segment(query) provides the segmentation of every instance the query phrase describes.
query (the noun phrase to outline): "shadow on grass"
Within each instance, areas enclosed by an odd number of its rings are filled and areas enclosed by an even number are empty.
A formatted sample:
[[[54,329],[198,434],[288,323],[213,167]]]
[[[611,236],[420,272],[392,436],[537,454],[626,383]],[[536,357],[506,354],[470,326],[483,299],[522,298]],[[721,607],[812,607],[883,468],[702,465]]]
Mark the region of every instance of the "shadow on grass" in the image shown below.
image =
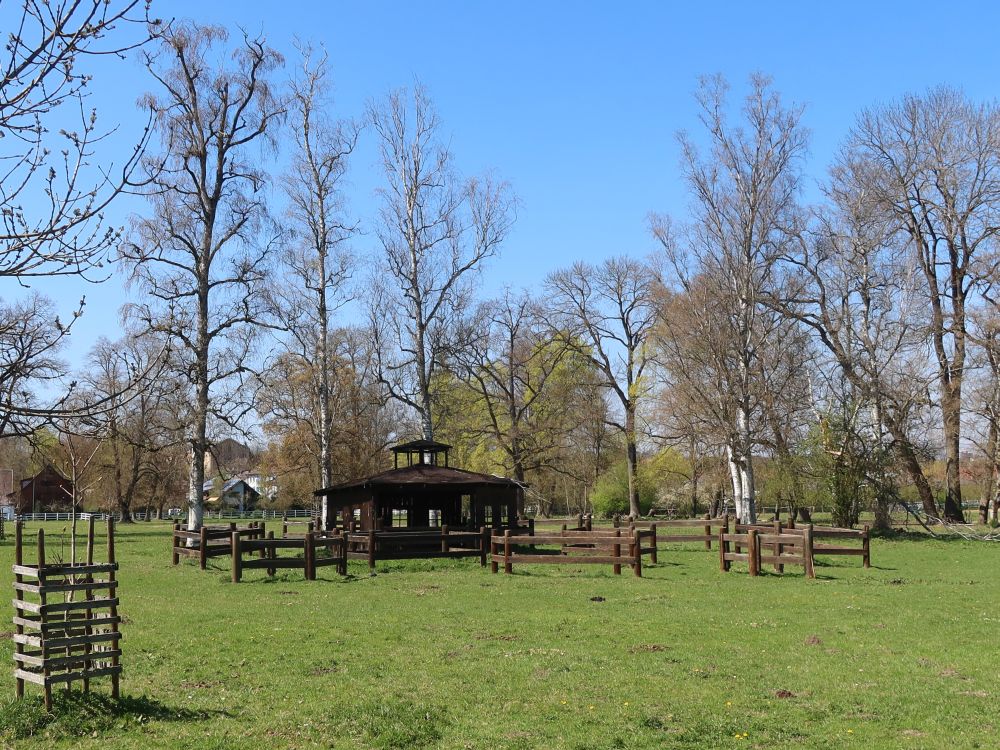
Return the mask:
[[[195,710],[170,706],[144,696],[139,697],[125,696],[115,699],[105,694],[58,690],[53,693],[53,710],[49,712],[45,710],[41,695],[30,695],[22,699],[12,699],[0,705],[0,737],[11,740],[33,737],[44,732],[48,738],[75,737],[116,730],[124,730],[153,721],[174,722],[204,721],[215,717],[230,716],[225,710]]]
[[[894,529],[887,531],[871,531],[871,538],[886,541],[913,542],[954,542],[977,541],[975,540],[968,540],[961,536],[936,527],[930,527],[935,535],[931,535],[925,531],[914,531]]]

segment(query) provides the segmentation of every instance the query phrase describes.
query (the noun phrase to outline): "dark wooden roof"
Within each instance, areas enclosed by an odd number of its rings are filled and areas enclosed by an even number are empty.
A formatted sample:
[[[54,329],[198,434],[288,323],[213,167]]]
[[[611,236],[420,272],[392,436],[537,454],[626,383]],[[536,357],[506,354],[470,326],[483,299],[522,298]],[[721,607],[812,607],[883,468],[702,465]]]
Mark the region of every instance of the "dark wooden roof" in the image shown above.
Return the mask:
[[[318,496],[333,495],[342,492],[369,488],[402,487],[447,487],[457,489],[467,487],[471,489],[486,486],[515,488],[521,485],[512,479],[453,468],[428,464],[417,464],[386,471],[357,481],[345,483],[317,490],[314,494]]]
[[[449,450],[453,447],[451,445],[429,440],[419,439],[392,446],[391,451],[396,452],[430,451],[441,450]]]

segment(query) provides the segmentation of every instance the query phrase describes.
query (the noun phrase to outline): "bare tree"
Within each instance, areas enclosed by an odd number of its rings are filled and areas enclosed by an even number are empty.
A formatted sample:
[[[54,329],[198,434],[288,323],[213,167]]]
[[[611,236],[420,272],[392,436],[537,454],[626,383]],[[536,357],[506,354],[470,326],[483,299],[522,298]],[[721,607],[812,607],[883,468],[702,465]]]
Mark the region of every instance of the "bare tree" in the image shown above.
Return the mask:
[[[11,23],[0,65],[0,241],[0,277],[13,278],[26,287],[37,277],[77,275],[97,282],[104,277],[103,263],[120,238],[121,229],[107,223],[104,212],[132,181],[150,130],[143,131],[119,163],[109,158],[98,148],[112,131],[99,123],[97,112],[85,104],[93,74],[90,64],[96,57],[121,57],[147,42],[159,23],[148,15],[148,2],[85,0],[55,1],[25,0],[7,14]],[[83,300],[65,320],[60,320],[49,303],[35,294],[27,300],[0,304],[0,434],[28,434],[39,419],[65,414],[72,394],[67,392],[52,403],[39,404],[32,398],[32,389],[64,371],[55,354],[83,309]],[[76,412],[85,413],[89,405],[74,398]]]
[[[569,268],[552,273],[545,282],[555,314],[553,336],[589,359],[600,374],[604,386],[612,393],[621,409],[620,415],[609,422],[624,435],[628,470],[630,516],[640,516],[638,481],[638,427],[639,405],[651,388],[645,376],[652,359],[648,340],[655,322],[657,312],[654,297],[654,276],[650,267],[642,261],[626,257],[606,259],[598,268],[579,261]]]
[[[440,138],[440,123],[426,92],[418,85],[412,93],[406,90],[393,91],[383,102],[369,106],[368,118],[378,138],[386,185],[379,191],[383,204],[376,232],[383,252],[378,275],[373,281],[370,310],[375,348],[380,357],[380,375],[393,398],[414,409],[420,418],[423,438],[433,440],[433,380],[437,368],[456,345],[455,337],[461,312],[467,307],[475,275],[486,260],[495,254],[509,231],[513,218],[514,201],[507,185],[488,178],[463,180],[455,172],[450,151]]]
[[[159,50],[145,55],[146,66],[159,85],[159,92],[147,96],[161,141],[162,155],[149,161],[154,177],[150,200],[152,216],[136,219],[133,236],[121,249],[122,258],[131,266],[133,277],[152,302],[133,305],[129,314],[174,343],[180,370],[192,387],[188,505],[188,528],[199,529],[203,516],[204,457],[209,447],[209,419],[235,426],[250,407],[244,401],[222,398],[222,389],[249,372],[255,333],[264,317],[263,297],[259,292],[276,236],[268,232],[265,188],[267,177],[251,156],[251,148],[272,148],[284,105],[273,89],[268,77],[284,61],[262,38],[243,37],[228,59],[214,64],[209,57],[229,38],[222,28],[180,24],[167,31]]]
[[[757,439],[754,413],[758,357],[774,344],[774,322],[762,319],[762,296],[775,281],[774,266],[790,238],[787,230],[796,214],[802,157],[808,140],[801,122],[802,107],[784,105],[766,77],[758,75],[751,77],[751,89],[740,112],[746,128],[731,123],[726,111],[727,84],[719,77],[702,79],[697,97],[711,149],[707,158],[701,155],[694,139],[682,132],[679,137],[683,150],[682,165],[693,197],[693,219],[682,248],[675,241],[668,221],[654,217],[653,230],[673,257],[673,270],[683,281],[697,275],[714,288],[709,304],[723,317],[727,331],[716,342],[728,348],[725,355],[734,372],[727,380],[735,418],[727,445],[737,511],[742,520],[756,519],[753,452]]]
[[[349,156],[357,143],[358,129],[354,123],[330,120],[326,112],[330,87],[325,53],[315,60],[313,51],[307,46],[301,49],[303,60],[300,74],[291,87],[291,132],[295,147],[291,168],[282,181],[289,201],[288,216],[293,234],[290,245],[283,256],[283,264],[290,274],[272,287],[275,315],[289,335],[285,343],[286,353],[300,359],[304,369],[314,377],[317,414],[315,420],[320,487],[332,484],[333,398],[331,387],[332,368],[338,359],[331,354],[331,321],[336,311],[352,299],[348,285],[352,271],[353,260],[345,245],[355,231],[355,226],[344,218],[344,200],[342,188]]]
[[[1000,104],[974,104],[956,90],[942,86],[922,96],[908,95],[898,102],[865,111],[860,115],[849,139],[849,159],[864,173],[868,198],[897,225],[897,231],[907,239],[912,258],[920,270],[925,300],[931,305],[926,334],[932,344],[942,420],[946,466],[945,518],[962,523],[961,471],[962,397],[969,343],[967,306],[979,282],[993,272],[995,240],[1000,229]]]
[[[156,341],[128,336],[119,341],[99,340],[90,355],[90,366],[82,379],[88,388],[106,401],[106,407],[92,419],[94,433],[100,436],[108,448],[101,465],[110,480],[108,484],[114,496],[114,504],[122,522],[131,522],[133,507],[137,494],[142,489],[150,490],[155,471],[154,464],[157,453],[180,442],[183,425],[178,419],[171,400],[185,393],[184,383],[168,370],[157,371],[154,377],[142,377],[150,368],[149,360],[160,356],[161,348]],[[128,384],[137,382],[142,385],[130,389]]]
[[[917,436],[927,432],[923,417],[930,403],[928,392],[933,377],[927,372],[925,353],[926,310],[918,278],[907,262],[907,249],[894,224],[870,197],[870,171],[847,151],[833,168],[827,191],[830,205],[817,216],[811,231],[802,230],[782,261],[787,268],[786,284],[769,302],[807,326],[851,386],[851,403],[862,402],[867,414],[856,417],[869,427],[868,445],[876,450],[893,450],[917,491],[926,515],[939,517],[933,493],[921,462],[931,451]]]

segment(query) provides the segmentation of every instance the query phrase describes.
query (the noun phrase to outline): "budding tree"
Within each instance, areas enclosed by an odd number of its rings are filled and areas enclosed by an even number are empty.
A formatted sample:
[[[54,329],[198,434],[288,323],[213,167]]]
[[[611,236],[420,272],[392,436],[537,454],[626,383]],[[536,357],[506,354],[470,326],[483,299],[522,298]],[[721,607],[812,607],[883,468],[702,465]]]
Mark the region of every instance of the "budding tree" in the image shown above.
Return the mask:
[[[192,389],[189,449],[188,528],[200,528],[203,515],[204,456],[209,449],[209,419],[234,425],[249,409],[243,401],[225,398],[225,389],[250,371],[255,331],[266,315],[260,290],[275,237],[267,231],[266,173],[261,169],[252,150],[272,146],[284,107],[268,79],[283,59],[260,38],[243,37],[227,57],[216,56],[229,37],[222,28],[180,24],[165,33],[161,47],[145,56],[146,66],[160,87],[144,99],[151,108],[163,151],[147,163],[152,173],[151,216],[136,218],[133,236],[120,250],[149,301],[133,305],[130,312],[135,318],[173,343],[179,370]]]

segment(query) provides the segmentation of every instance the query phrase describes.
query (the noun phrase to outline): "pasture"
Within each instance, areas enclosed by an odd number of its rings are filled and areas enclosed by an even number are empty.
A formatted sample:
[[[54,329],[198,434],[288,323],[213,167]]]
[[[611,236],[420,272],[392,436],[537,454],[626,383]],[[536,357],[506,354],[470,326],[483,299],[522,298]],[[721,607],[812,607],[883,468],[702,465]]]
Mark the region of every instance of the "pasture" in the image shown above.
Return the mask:
[[[498,750],[613,748],[966,748],[995,747],[1000,726],[995,709],[1000,687],[992,654],[1000,628],[1000,546],[908,534],[872,540],[873,567],[865,571],[856,558],[820,558],[812,582],[796,571],[750,579],[743,565],[721,574],[717,550],[695,545],[662,544],[658,564],[644,564],[643,577],[615,576],[604,566],[522,566],[512,575],[493,575],[475,559],[384,562],[371,578],[364,562],[350,562],[348,579],[325,567],[316,581],[304,581],[300,572],[248,572],[241,584],[230,583],[229,558],[212,559],[206,572],[190,561],[171,567],[168,524],[119,525],[117,537],[124,656],[121,701],[111,703],[106,684],[96,683],[90,699],[58,692],[53,716],[42,711],[40,691],[29,686],[26,701],[15,702],[13,677],[0,678],[0,737],[4,746],[96,749],[171,748],[238,750],[257,748],[487,748]],[[46,524],[48,555],[69,557],[64,524]],[[12,542],[0,543],[0,584],[11,593]],[[1,657],[11,665],[11,614],[8,606]]]

